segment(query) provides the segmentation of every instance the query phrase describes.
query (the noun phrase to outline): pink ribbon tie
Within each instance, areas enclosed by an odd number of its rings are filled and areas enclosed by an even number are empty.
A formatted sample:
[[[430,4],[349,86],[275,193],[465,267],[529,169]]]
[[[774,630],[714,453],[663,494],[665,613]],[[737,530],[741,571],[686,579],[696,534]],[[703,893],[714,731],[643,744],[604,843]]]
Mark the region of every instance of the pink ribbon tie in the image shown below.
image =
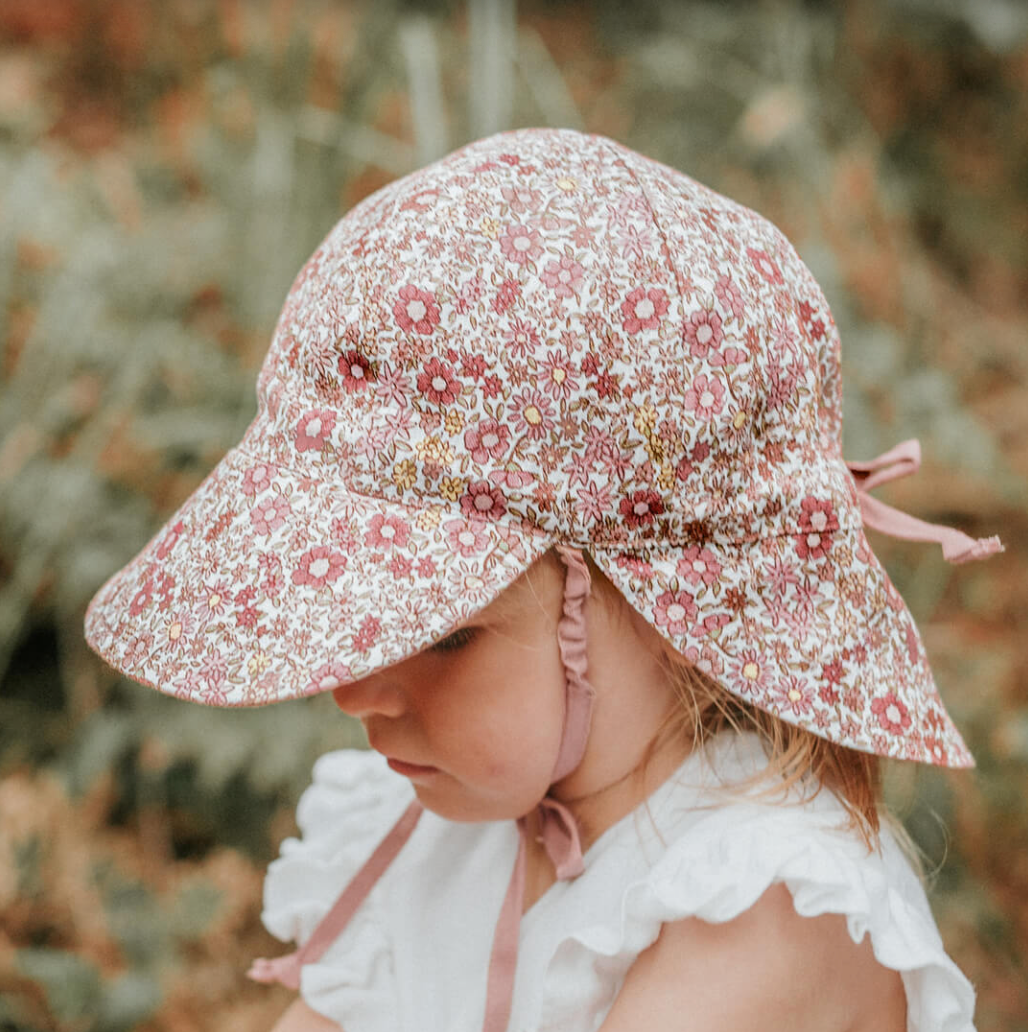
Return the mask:
[[[907,540],[937,543],[941,545],[945,560],[955,564],[984,558],[1003,550],[1003,545],[997,536],[975,539],[952,527],[926,522],[894,508],[871,496],[868,492],[875,486],[913,474],[920,468],[921,456],[920,445],[918,439],[908,439],[869,462],[846,462],[855,483],[863,521],[865,526],[894,537]]]
[[[588,566],[579,550],[558,544],[557,550],[566,567],[563,613],[556,632],[566,675],[564,728],[552,777],[554,783],[574,771],[584,756],[591,720],[594,691],[586,678],[586,623],[584,606],[591,590]],[[256,981],[280,983],[299,990],[301,966],[316,961],[339,935],[410,836],[423,810],[415,799],[298,951],[272,960],[257,959],[247,974]],[[526,878],[527,822],[524,817],[517,820],[518,850],[495,928],[488,971],[485,1013],[481,1032],[506,1032],[511,1012]],[[573,879],[585,870],[579,830],[572,811],[548,795],[539,802],[540,841],[553,864],[557,880]]]

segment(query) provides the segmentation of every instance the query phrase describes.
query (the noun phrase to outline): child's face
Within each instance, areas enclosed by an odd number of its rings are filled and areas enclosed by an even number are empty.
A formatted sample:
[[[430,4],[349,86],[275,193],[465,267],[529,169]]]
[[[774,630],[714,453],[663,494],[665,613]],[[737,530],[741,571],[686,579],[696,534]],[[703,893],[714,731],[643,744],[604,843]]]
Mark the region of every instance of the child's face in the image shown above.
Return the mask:
[[[491,604],[445,641],[408,659],[332,692],[342,711],[361,719],[371,746],[394,761],[393,768],[409,777],[423,806],[453,820],[491,820],[518,817],[532,809],[549,787],[560,743],[563,718],[565,676],[556,636],[563,598],[563,573],[558,561],[538,563]]]

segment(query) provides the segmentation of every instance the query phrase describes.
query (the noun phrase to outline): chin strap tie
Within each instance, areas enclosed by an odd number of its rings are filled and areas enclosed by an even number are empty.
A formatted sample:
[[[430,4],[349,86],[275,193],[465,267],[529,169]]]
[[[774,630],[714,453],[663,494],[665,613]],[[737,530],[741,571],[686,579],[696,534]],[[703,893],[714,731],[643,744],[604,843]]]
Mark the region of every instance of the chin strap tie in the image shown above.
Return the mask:
[[[564,726],[552,780],[556,782],[573,771],[583,759],[590,726],[594,691],[586,679],[586,624],[584,606],[590,590],[588,567],[580,551],[560,545],[555,548],[566,566],[563,615],[558,624],[557,637],[566,675]],[[424,809],[415,799],[374,851],[300,949],[276,959],[256,959],[247,974],[252,979],[264,983],[277,982],[299,991],[301,966],[317,961],[341,933],[411,835]],[[510,1017],[525,889],[528,825],[526,816],[518,819],[518,847],[513,869],[496,924],[490,956],[482,1032],[506,1032]],[[537,806],[540,833],[538,839],[553,864],[558,881],[572,879],[585,871],[580,835],[573,813],[558,801],[546,795]]]
[[[278,982],[294,990],[300,989],[300,970],[303,965],[318,960],[347,925],[378,880],[395,858],[412,833],[423,811],[421,803],[414,799],[323,918],[305,944],[293,953],[269,960],[262,958],[256,959],[247,973],[248,978],[265,983]]]
[[[866,462],[846,462],[847,466],[855,482],[864,525],[893,537],[907,540],[939,543],[942,547],[944,559],[955,564],[983,558],[1004,550],[999,537],[975,539],[954,528],[943,525],[928,523],[885,504],[868,493],[875,486],[916,473],[921,464],[921,451],[918,439],[911,439],[901,443],[874,459]]]

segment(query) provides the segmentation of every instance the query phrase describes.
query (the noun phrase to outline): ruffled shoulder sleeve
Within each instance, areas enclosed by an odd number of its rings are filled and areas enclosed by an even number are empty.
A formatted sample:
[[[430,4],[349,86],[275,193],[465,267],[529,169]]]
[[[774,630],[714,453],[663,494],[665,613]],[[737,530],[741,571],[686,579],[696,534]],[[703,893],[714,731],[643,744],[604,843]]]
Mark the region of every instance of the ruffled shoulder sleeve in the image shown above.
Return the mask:
[[[625,836],[641,830],[630,824],[596,856],[580,885],[553,899],[553,912],[539,923],[561,922],[557,911],[563,905],[577,923],[550,938],[538,1007],[539,1029],[598,1029],[635,957],[655,941],[664,923],[692,917],[715,923],[730,921],[752,906],[771,885],[782,882],[789,890],[800,915],[842,914],[855,944],[868,935],[878,962],[902,974],[908,1001],[908,1032],[973,1032],[974,991],[945,951],[922,887],[890,832],[883,828],[880,848],[870,852],[856,833],[844,826],[845,813],[839,801],[827,791],[794,803],[779,804],[745,797],[704,806],[675,805],[675,792],[670,791],[658,816],[661,855],[637,864],[633,876],[613,884],[625,864]],[[611,905],[600,902],[608,891],[615,897]],[[588,901],[574,893],[592,896],[592,918]],[[573,1016],[594,1014],[592,1023]]]
[[[303,945],[335,901],[415,796],[408,780],[393,773],[379,754],[361,750],[342,750],[323,755],[314,765],[312,785],[302,794],[296,813],[300,836],[283,840],[279,857],[269,865],[265,881],[262,920],[268,931],[279,939]],[[392,969],[391,946],[378,912],[381,886],[389,880],[387,871],[342,935],[320,961],[303,966],[301,977],[301,996],[315,1010],[338,1022],[341,1014],[375,1016],[374,1022],[360,1027],[379,1029],[379,1020],[390,1011]]]

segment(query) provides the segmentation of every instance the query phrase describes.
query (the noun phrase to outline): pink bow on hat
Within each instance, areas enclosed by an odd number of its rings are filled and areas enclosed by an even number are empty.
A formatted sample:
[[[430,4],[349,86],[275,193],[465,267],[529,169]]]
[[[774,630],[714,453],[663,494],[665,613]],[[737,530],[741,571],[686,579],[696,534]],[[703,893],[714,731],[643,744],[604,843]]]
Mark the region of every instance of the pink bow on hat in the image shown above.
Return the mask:
[[[907,540],[940,543],[946,561],[957,564],[986,557],[1004,550],[998,535],[976,540],[953,527],[926,522],[894,508],[871,496],[868,492],[875,486],[916,473],[921,465],[920,442],[916,439],[907,439],[871,461],[846,463],[856,483],[861,513],[865,526],[897,538]]]

